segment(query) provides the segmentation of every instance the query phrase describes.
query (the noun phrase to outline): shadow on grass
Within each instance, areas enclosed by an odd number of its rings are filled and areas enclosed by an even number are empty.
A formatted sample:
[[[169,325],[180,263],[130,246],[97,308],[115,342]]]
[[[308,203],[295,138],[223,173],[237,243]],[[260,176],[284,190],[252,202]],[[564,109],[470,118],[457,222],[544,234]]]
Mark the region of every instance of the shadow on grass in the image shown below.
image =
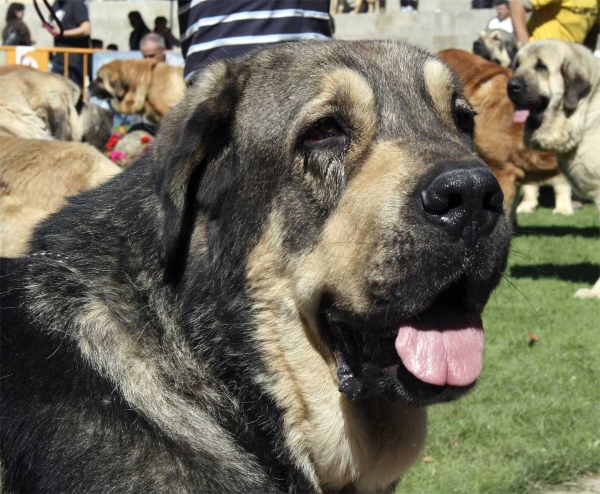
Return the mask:
[[[565,226],[530,226],[521,228],[517,226],[515,234],[520,235],[545,236],[577,236],[589,238],[600,237],[600,229],[597,227],[587,227]]]
[[[600,271],[597,265],[590,263],[582,263],[578,264],[565,265],[547,264],[540,264],[523,266],[519,265],[511,267],[509,276],[516,278],[529,278],[533,279],[552,278],[557,278],[561,280],[582,283],[587,283],[592,284],[596,282],[600,274]]]

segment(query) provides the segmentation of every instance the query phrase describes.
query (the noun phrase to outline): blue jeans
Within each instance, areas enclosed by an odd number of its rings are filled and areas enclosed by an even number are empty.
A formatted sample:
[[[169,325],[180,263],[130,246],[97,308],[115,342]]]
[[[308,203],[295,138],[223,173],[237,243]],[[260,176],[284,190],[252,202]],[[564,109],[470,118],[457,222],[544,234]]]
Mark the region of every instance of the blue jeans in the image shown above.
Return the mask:
[[[83,60],[82,55],[69,54],[69,69],[68,78],[80,87],[83,87]],[[53,59],[52,64],[52,72],[57,74],[64,75],[64,54],[56,54]]]

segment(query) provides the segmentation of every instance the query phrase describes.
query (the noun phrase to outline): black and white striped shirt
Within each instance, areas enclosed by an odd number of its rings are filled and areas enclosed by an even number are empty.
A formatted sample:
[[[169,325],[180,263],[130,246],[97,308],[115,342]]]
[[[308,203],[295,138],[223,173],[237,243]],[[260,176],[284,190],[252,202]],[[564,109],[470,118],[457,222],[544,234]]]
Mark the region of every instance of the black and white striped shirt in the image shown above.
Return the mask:
[[[221,58],[235,58],[263,44],[302,39],[326,39],[332,37],[329,22],[329,0],[179,0],[179,15],[182,50],[185,58],[185,74],[186,80],[208,63]]]

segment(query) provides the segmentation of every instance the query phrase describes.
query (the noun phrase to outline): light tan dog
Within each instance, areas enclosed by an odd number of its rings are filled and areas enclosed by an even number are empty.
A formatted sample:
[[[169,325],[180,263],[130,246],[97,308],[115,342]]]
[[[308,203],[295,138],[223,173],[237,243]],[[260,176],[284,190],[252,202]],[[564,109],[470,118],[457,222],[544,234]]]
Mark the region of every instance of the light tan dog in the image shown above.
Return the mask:
[[[80,94],[79,88],[69,80],[59,75],[30,70],[13,70],[0,77],[0,256],[18,256],[26,252],[27,242],[34,227],[42,218],[57,210],[64,204],[67,197],[96,186],[121,170],[98,151],[87,144],[62,141],[80,141],[84,135],[100,135],[99,117],[94,112],[94,104],[84,107],[84,119],[78,113],[76,107]]]
[[[0,134],[28,139],[38,139],[81,140],[83,135],[83,127],[76,108],[80,95],[80,89],[76,84],[60,75],[31,70],[33,71],[13,71],[0,77]]]
[[[513,60],[522,45],[513,34],[501,29],[489,29],[481,32],[479,38],[473,43],[473,53],[505,68],[510,68]],[[556,206],[553,213],[568,215],[573,215],[573,207],[571,199],[571,187],[563,176],[559,175],[544,183],[553,187],[556,199]],[[523,198],[516,209],[516,213],[531,213],[537,208],[539,203],[538,199],[540,187],[538,183],[530,183],[522,185]]]
[[[559,172],[555,155],[549,152],[538,152],[527,148],[523,142],[523,124],[513,122],[513,105],[506,93],[506,86],[511,74],[510,70],[465,51],[452,49],[442,51],[438,54],[456,72],[464,87],[466,96],[478,112],[475,139],[476,150],[492,170],[503,190],[507,209],[513,210],[519,185],[557,176]],[[570,206],[570,189],[567,193],[557,196],[557,207],[564,207],[565,202]]]
[[[478,38],[473,45],[473,53],[501,66],[508,68],[510,67],[513,59],[521,45],[514,35],[502,29],[488,29],[481,32]]]
[[[27,243],[35,225],[45,217],[59,209],[66,202],[66,198],[101,184],[111,177],[120,172],[120,168],[92,147],[84,143],[18,139],[9,137],[0,137],[0,257],[14,257],[24,254],[27,249]]]
[[[527,145],[535,149],[554,150],[557,154],[559,166],[579,195],[593,200],[600,211],[600,62],[586,47],[553,39],[546,39],[527,44],[517,55],[515,72],[508,85],[508,93],[515,106],[515,119],[525,121],[524,141]],[[581,289],[574,295],[579,298],[600,297],[600,279],[592,289]]]
[[[127,114],[139,114],[151,121],[158,124],[174,105],[182,99],[186,88],[183,78],[183,69],[150,59],[142,60],[115,60],[101,67],[91,89],[93,95],[103,99],[110,99],[110,103],[115,111]]]
[[[32,67],[20,64],[8,64],[10,65],[6,65],[0,66],[0,77],[9,73],[15,72],[28,71],[36,71],[36,69],[32,68]]]

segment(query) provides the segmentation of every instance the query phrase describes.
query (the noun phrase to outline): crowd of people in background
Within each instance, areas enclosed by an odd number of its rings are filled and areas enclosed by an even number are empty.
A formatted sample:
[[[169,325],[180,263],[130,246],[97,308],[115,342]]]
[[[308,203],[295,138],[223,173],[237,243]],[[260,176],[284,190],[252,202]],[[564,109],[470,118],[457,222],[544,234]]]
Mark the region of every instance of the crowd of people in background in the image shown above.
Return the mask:
[[[543,0],[493,0],[497,15],[491,19],[487,25],[487,29],[501,29],[514,34],[522,45],[540,39],[554,38],[569,42],[583,44],[594,51],[599,31],[598,16],[598,0],[561,0],[557,1]]]
[[[501,29],[514,34],[523,43],[533,39],[553,37],[592,46],[598,34],[597,0],[563,0],[550,2],[546,0],[472,0],[472,8],[496,8],[497,15],[488,22],[487,29]],[[58,26],[54,24],[55,46],[67,48],[89,48],[104,49],[104,41],[91,38],[91,25],[87,6],[83,0],[55,0],[52,8],[64,31],[59,35]],[[132,30],[129,37],[129,50],[142,52],[143,57],[165,62],[166,52],[182,45],[169,29],[167,19],[161,16],[155,18],[153,31],[148,27],[139,11],[130,11],[128,17]],[[387,2],[400,2],[401,11],[417,10],[419,0],[330,0],[328,10],[325,6],[323,15],[334,13],[358,14],[378,11],[385,12]],[[25,6],[21,3],[11,3],[6,13],[6,24],[2,31],[2,45],[31,45],[36,44],[23,20]],[[82,55],[70,55],[69,60],[69,78],[81,86],[83,80]],[[52,62],[52,72],[64,73],[64,55],[56,53]],[[330,36],[333,29],[333,18],[329,15],[329,29],[324,28],[323,35]],[[217,3],[205,1],[202,8],[216,8]],[[106,50],[119,50],[118,46],[113,43],[106,45]],[[527,12],[532,13],[527,24],[526,19]],[[185,14],[179,22],[188,20]],[[590,15],[596,7],[596,15]],[[184,55],[188,50],[183,46]]]
[[[104,41],[96,38],[91,38],[91,24],[86,3],[82,0],[55,0],[52,6],[55,19],[48,19],[50,28],[54,31],[55,47],[68,48],[83,48],[104,49]],[[159,61],[165,61],[165,51],[181,46],[179,40],[174,36],[169,28],[167,19],[162,15],[155,18],[153,32],[148,27],[139,11],[133,11],[128,14],[129,22],[132,28],[129,40],[129,49],[133,51],[141,51],[145,58],[153,58]],[[6,15],[6,23],[2,31],[2,45],[11,46],[31,46],[36,43],[31,38],[30,30],[23,20],[26,5],[14,2],[9,5]],[[71,54],[69,58],[69,78],[79,85],[83,85],[83,55]],[[64,54],[56,53],[52,60],[52,72],[63,74],[64,68]],[[107,50],[119,51],[119,47],[113,43],[106,45]],[[61,23],[63,30],[61,35],[56,19]]]

